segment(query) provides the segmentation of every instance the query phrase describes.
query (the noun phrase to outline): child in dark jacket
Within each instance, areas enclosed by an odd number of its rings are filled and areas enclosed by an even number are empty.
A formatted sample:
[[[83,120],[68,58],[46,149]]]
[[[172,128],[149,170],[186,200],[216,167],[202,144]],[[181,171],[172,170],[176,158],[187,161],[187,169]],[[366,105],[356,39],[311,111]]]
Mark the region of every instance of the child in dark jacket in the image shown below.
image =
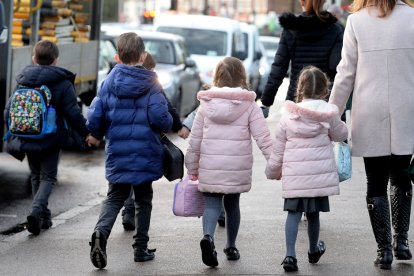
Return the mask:
[[[149,231],[153,195],[152,182],[162,177],[163,173],[163,147],[160,140],[160,132],[166,132],[171,128],[172,118],[168,111],[167,103],[155,73],[145,69],[142,65],[146,55],[143,40],[135,33],[124,33],[119,38],[117,45],[118,53],[115,57],[117,64],[105,80],[99,93],[93,101],[89,110],[87,125],[91,133],[86,142],[96,145],[105,135],[106,141],[106,177],[109,183],[109,187],[106,200],[104,201],[100,215],[91,238],[91,248],[90,257],[94,267],[103,268],[107,265],[106,248],[106,243],[119,212],[130,193],[131,185],[134,191],[136,208],[136,230],[134,236],[134,260],[138,262],[148,261],[154,259],[154,250],[148,249]]]
[[[122,211],[122,222],[123,226],[126,231],[131,231],[135,230],[135,208],[132,188],[130,195],[124,203],[124,208]],[[180,135],[185,128],[182,123],[176,109],[172,105],[165,94],[168,106],[168,111],[172,117],[173,121],[171,131]],[[154,71],[156,64],[156,62],[151,54],[147,51],[145,60],[142,65],[146,70]]]
[[[57,132],[38,140],[18,137],[12,135],[7,139],[6,150],[17,158],[22,159],[27,155],[30,172],[30,177],[32,188],[33,200],[30,214],[27,218],[28,222],[28,231],[34,235],[38,235],[41,229],[49,229],[52,225],[51,212],[48,208],[48,200],[53,188],[57,181],[57,177],[58,163],[60,151],[66,142],[69,136],[64,121],[74,129],[85,139],[89,132],[85,125],[86,121],[82,114],[77,102],[74,86],[75,75],[71,72],[67,70],[56,66],[59,54],[59,49],[54,43],[46,40],[42,40],[37,43],[33,49],[33,55],[32,60],[34,64],[26,67],[16,78],[18,87],[22,86],[32,88],[36,88],[46,85],[49,89],[51,93],[51,105],[56,111],[57,116],[56,118]],[[8,126],[11,97],[8,102],[4,113],[5,123]]]

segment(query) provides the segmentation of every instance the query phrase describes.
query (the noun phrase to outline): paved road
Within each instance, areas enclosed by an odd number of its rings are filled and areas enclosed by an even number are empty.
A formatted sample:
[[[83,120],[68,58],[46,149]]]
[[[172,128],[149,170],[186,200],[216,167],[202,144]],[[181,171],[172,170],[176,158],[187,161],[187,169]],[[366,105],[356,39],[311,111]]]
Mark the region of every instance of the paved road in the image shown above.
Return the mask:
[[[154,183],[153,215],[150,233],[150,247],[157,248],[155,261],[143,263],[133,262],[132,233],[124,231],[118,219],[110,237],[108,247],[108,266],[103,270],[96,270],[90,262],[88,243],[95,224],[106,189],[105,181],[103,177],[103,161],[101,152],[96,152],[84,157],[70,155],[62,157],[62,164],[71,164],[60,169],[58,189],[66,198],[54,198],[51,208],[54,214],[54,227],[38,236],[32,236],[26,231],[3,237],[0,241],[0,275],[201,275],[272,275],[285,274],[280,264],[284,256],[284,225],[286,214],[283,210],[280,181],[268,181],[264,175],[265,160],[254,146],[255,165],[253,172],[253,186],[251,191],[241,196],[241,215],[242,219],[237,244],[242,258],[236,262],[227,261],[222,250],[225,245],[225,230],[218,227],[215,241],[218,252],[219,266],[214,269],[206,267],[201,260],[199,242],[202,236],[201,219],[175,217],[171,212],[174,183],[169,182],[164,178]],[[353,178],[349,181],[341,183],[341,196],[330,197],[331,213],[321,213],[321,238],[327,243],[327,251],[316,266],[307,262],[308,241],[306,231],[307,221],[301,221],[297,244],[297,253],[299,269],[298,275],[414,275],[413,261],[394,262],[392,271],[382,271],[372,265],[376,254],[375,242],[370,226],[365,204],[365,178],[362,160],[358,158],[353,160]],[[274,133],[277,117],[276,107],[268,121],[270,129]],[[73,201],[73,207],[65,211],[59,212],[60,201]],[[172,138],[185,151],[188,142],[179,139]],[[1,153],[0,164],[5,165],[13,162]],[[27,168],[23,164],[15,168],[15,172],[24,174]],[[78,203],[79,192],[87,195],[82,202]],[[410,245],[414,249],[413,240],[414,232],[410,230]],[[80,175],[72,175],[73,168],[84,168],[75,171]],[[16,176],[16,182],[22,182],[25,178]],[[12,205],[5,209],[13,212]],[[4,213],[5,208],[1,207],[0,213]]]

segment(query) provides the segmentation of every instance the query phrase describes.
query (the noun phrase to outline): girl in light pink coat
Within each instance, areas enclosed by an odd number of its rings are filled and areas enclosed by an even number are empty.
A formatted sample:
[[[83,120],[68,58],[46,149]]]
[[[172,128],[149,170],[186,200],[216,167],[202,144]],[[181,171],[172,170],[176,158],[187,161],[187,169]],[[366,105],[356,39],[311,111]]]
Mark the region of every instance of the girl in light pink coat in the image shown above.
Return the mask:
[[[223,204],[226,214],[227,243],[224,252],[229,260],[238,260],[240,256],[236,243],[240,220],[239,198],[241,193],[248,192],[251,187],[253,158],[251,136],[253,136],[266,159],[270,156],[272,144],[269,131],[262,112],[255,101],[256,93],[247,89],[245,68],[240,60],[230,57],[226,57],[217,65],[214,78],[213,87],[208,90],[199,92],[197,97],[200,101],[200,106],[193,123],[189,145],[185,158],[185,163],[191,180],[199,179],[199,190],[204,193],[205,201],[205,210],[203,216],[203,232],[204,236],[200,243],[203,263],[214,268],[218,263],[214,243],[214,236],[216,224]]]
[[[325,251],[326,247],[323,241],[319,241],[319,212],[329,212],[329,201],[328,196],[339,194],[339,181],[333,149],[332,141],[343,141],[347,139],[348,131],[345,123],[340,120],[340,115],[337,107],[324,101],[328,94],[328,80],[325,74],[316,67],[311,66],[304,68],[299,77],[297,92],[297,103],[287,101],[285,105],[287,111],[282,117],[277,128],[274,147],[266,168],[266,174],[269,179],[282,179],[283,192],[282,194],[285,199],[284,210],[288,212],[285,228],[286,244],[286,256],[282,263],[284,269],[289,272],[298,270],[295,248],[298,226],[302,213],[306,213],[308,221],[309,248],[308,257],[310,263],[317,263]]]

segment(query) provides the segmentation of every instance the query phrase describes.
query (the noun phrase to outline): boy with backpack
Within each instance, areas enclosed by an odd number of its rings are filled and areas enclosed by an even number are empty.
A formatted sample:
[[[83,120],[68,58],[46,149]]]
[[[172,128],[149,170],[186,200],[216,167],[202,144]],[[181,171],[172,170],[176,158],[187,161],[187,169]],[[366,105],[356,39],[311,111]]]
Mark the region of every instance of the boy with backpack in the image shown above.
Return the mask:
[[[16,78],[17,88],[12,94],[6,106],[4,114],[5,121],[8,131],[6,149],[9,153],[21,160],[27,155],[30,171],[33,199],[31,211],[27,218],[28,222],[28,231],[37,236],[41,229],[47,229],[52,226],[51,213],[48,207],[48,200],[53,188],[57,181],[58,164],[60,151],[68,139],[67,123],[72,127],[85,139],[89,132],[86,126],[86,122],[78,105],[74,85],[75,76],[72,72],[56,66],[59,54],[59,49],[55,43],[45,40],[41,40],[34,46],[32,60],[34,64],[26,67]],[[51,117],[46,117],[47,113]]]
[[[166,132],[172,127],[172,118],[168,111],[167,102],[161,86],[158,82],[156,73],[146,69],[142,66],[146,56],[143,40],[135,33],[123,33],[118,39],[115,59],[118,63],[103,82],[101,89],[89,108],[87,125],[91,133],[87,140],[89,144],[96,145],[105,135],[106,165],[106,178],[109,182],[107,197],[103,203],[100,215],[91,238],[90,258],[93,265],[98,268],[104,268],[107,263],[106,247],[107,241],[118,214],[129,196],[132,187],[134,191],[136,211],[135,215],[134,252],[134,261],[143,262],[153,260],[155,249],[148,249],[149,232],[153,195],[152,182],[162,177],[163,173],[163,147],[161,140],[160,132]]]

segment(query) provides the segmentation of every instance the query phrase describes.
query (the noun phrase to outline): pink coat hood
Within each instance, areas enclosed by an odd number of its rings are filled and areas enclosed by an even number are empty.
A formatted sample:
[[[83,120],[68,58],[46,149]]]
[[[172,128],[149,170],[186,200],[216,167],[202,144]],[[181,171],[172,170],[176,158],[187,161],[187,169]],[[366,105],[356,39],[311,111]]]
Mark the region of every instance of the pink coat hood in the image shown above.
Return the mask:
[[[346,124],[339,119],[338,107],[321,100],[304,100],[302,103],[296,104],[288,100],[285,105],[287,113],[282,116],[276,131],[276,137],[272,153],[266,168],[266,174],[269,179],[275,179],[282,174],[283,198],[310,197],[319,197],[339,194],[339,182],[336,164],[334,157],[332,141],[344,141],[347,137],[348,133]]]
[[[199,92],[200,107],[195,118],[191,133],[189,145],[185,158],[185,163],[189,174],[199,175],[199,190],[203,192],[229,194],[246,192],[250,190],[251,186],[253,159],[251,137],[253,136],[267,160],[270,156],[272,144],[269,131],[262,113],[255,101],[257,93],[239,88],[221,88],[213,87],[209,90]]]

